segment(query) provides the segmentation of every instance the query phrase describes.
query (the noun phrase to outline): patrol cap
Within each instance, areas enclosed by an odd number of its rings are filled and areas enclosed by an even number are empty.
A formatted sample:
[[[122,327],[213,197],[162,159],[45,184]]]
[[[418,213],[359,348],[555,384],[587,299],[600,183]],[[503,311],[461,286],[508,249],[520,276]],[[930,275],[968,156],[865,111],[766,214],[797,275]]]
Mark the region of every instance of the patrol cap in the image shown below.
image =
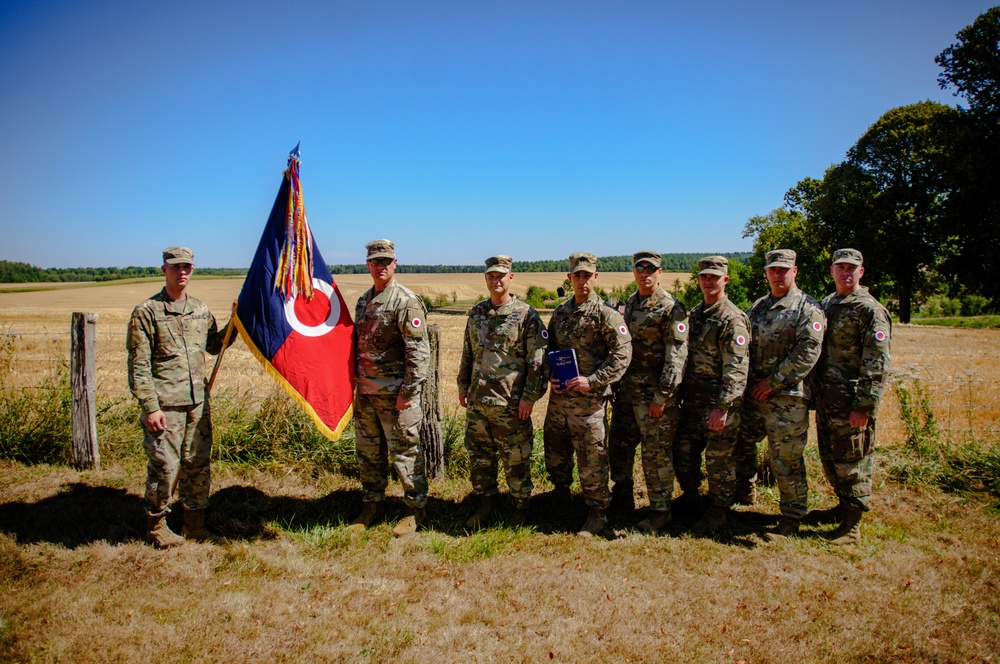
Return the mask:
[[[633,255],[633,266],[636,267],[641,262],[647,262],[657,268],[661,268],[662,264],[661,257],[659,253],[652,251],[645,250],[637,252]]]
[[[861,266],[863,263],[863,257],[861,252],[855,249],[849,248],[835,250],[832,260],[832,264],[845,263]]]
[[[387,239],[376,239],[366,244],[367,254],[367,259],[382,258],[395,258],[394,247],[394,243]]]
[[[509,256],[505,255],[497,255],[486,259],[485,264],[486,268],[484,273],[489,273],[493,272],[497,273],[506,274],[511,272],[513,259]]]
[[[773,267],[777,267],[790,268],[795,266],[796,252],[790,249],[777,249],[767,253],[765,258],[766,262],[765,269]]]
[[[591,273],[597,273],[597,258],[594,254],[582,252],[575,252],[569,256],[570,273],[574,273],[580,271]]]
[[[194,265],[194,255],[192,250],[186,247],[178,246],[173,246],[162,250],[163,260],[165,264],[189,264]]]
[[[698,276],[703,274],[710,275],[724,276],[728,275],[729,264],[727,257],[717,255],[700,258],[697,264],[698,270]]]

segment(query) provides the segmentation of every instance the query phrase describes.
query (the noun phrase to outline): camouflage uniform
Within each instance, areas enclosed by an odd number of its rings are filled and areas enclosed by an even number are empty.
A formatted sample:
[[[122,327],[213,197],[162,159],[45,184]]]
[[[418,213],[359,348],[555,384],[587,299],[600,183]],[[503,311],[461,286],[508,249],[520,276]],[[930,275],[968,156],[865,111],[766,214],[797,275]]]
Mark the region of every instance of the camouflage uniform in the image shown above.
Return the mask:
[[[674,479],[672,447],[678,421],[678,392],[687,355],[687,314],[682,304],[661,287],[645,298],[635,292],[626,303],[624,319],[632,339],[632,357],[617,392],[608,447],[611,477],[616,484],[622,482],[631,488],[636,438],[622,436],[625,432],[637,430],[642,443],[642,466],[651,509],[655,511],[669,511]],[[663,414],[658,418],[651,418],[648,413],[651,402],[664,405]]]
[[[463,351],[457,379],[459,394],[467,394],[467,424],[465,442],[470,458],[470,473],[474,492],[479,495],[497,495],[498,451],[503,457],[505,474],[510,492],[520,509],[526,508],[533,489],[530,473],[530,461],[533,445],[532,420],[518,418],[518,405],[521,400],[533,404],[545,393],[548,379],[548,364],[545,360],[546,332],[540,317],[530,306],[512,296],[509,301],[497,307],[488,300],[478,303],[470,311],[464,335]]]
[[[430,347],[424,330],[426,313],[420,298],[393,279],[380,294],[370,288],[357,302],[354,328],[357,335],[356,388],[354,415],[357,453],[365,502],[382,501],[388,482],[387,466],[390,459],[404,490],[404,502],[409,507],[424,508],[428,490],[419,435],[422,417],[421,398],[422,386],[429,372]],[[411,400],[411,406],[402,412],[396,409],[397,394]]]
[[[679,431],[674,446],[674,462],[679,484],[684,492],[696,495],[701,482],[701,454],[705,451],[710,495],[715,506],[727,507],[732,503],[736,486],[736,468],[733,454],[741,422],[740,409],[749,371],[750,325],[746,314],[723,295],[718,301],[709,306],[702,302],[693,309],[690,316],[690,332],[687,365],[681,390],[682,402]],[[720,431],[708,431],[707,422],[714,408],[727,414],[725,427]]]
[[[825,326],[825,317],[818,301],[794,286],[780,299],[769,294],[757,300],[748,311],[751,328],[751,359],[748,389],[742,408],[743,420],[737,445],[737,483],[750,483],[756,474],[756,443],[766,435],[768,439],[771,467],[779,488],[782,515],[790,519],[800,520],[806,513],[808,488],[803,454],[808,438],[808,396],[804,381],[819,358]],[[773,391],[764,401],[754,399],[748,390],[760,379],[765,379]]]
[[[144,416],[162,410],[166,419],[166,430],[153,433],[144,427],[143,445],[148,458],[145,497],[147,514],[154,516],[166,514],[174,489],[186,511],[206,509],[209,501],[212,435],[205,353],[217,354],[222,350],[224,333],[218,330],[216,320],[204,303],[189,295],[179,301],[171,300],[165,289],[141,303],[132,312],[127,337],[129,388],[138,400]]]
[[[841,501],[867,511],[870,507],[876,416],[890,362],[891,323],[889,313],[863,286],[856,292],[842,297],[834,293],[823,299],[822,307],[827,317],[828,329],[824,340],[822,355],[812,376],[813,393],[816,404],[818,447],[825,475]],[[868,416],[867,426],[863,429],[853,428],[848,422],[850,411],[857,411]]]
[[[605,444],[606,424],[606,404],[612,385],[623,377],[631,357],[631,338],[620,313],[605,305],[593,291],[586,301],[578,305],[572,297],[555,309],[548,327],[549,351],[572,348],[576,351],[579,373],[590,381],[591,389],[589,393],[571,392],[551,393],[544,426],[544,442],[546,467],[552,481],[557,487],[569,487],[572,480],[573,456],[576,452],[581,486],[588,505],[605,509],[609,501],[608,488],[609,470]]]

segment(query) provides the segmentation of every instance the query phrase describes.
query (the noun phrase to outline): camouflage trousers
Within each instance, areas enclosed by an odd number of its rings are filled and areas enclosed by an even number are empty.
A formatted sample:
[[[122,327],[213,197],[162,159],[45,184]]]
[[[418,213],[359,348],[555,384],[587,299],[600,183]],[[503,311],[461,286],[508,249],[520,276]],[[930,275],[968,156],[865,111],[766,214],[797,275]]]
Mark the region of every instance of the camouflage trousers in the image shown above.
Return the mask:
[[[407,506],[421,508],[426,505],[428,488],[425,472],[425,461],[420,445],[419,429],[422,417],[421,398],[415,398],[412,406],[402,411],[396,411],[396,395],[369,395],[357,393],[354,402],[355,443],[365,503],[382,501],[388,484],[390,462],[404,490],[404,502]]]
[[[870,510],[875,433],[875,419],[870,417],[865,428],[854,428],[848,422],[850,405],[840,406],[836,404],[820,402],[817,406],[816,416],[818,448],[825,476],[839,498],[865,511]]]
[[[677,429],[679,412],[676,399],[668,401],[661,416],[653,419],[647,414],[652,398],[620,393],[613,408],[608,445],[608,452],[611,480],[616,484],[623,481],[631,484],[637,443],[641,442],[641,458],[643,473],[651,509],[655,511],[665,511],[670,509],[674,480],[674,468],[672,456],[672,448]]]
[[[513,407],[476,404],[470,404],[466,413],[465,446],[469,454],[470,477],[474,492],[478,495],[494,495],[498,493],[498,455],[503,459],[504,471],[511,496],[515,499],[518,508],[527,508],[533,488],[530,470],[530,459],[533,447],[533,429],[531,419],[521,420],[517,413],[517,401]]]
[[[680,421],[674,445],[674,463],[679,483],[684,492],[697,493],[702,479],[701,468],[701,458],[704,451],[708,483],[708,492],[714,506],[727,507],[733,503],[737,484],[735,452],[741,421],[740,405],[739,400],[728,410],[725,428],[718,432],[708,431],[707,424],[714,405],[710,400],[687,399],[681,408]]]
[[[807,401],[802,397],[774,394],[762,401],[751,398],[744,399],[738,445],[737,479],[752,478],[756,473],[756,455],[757,443],[766,435],[769,447],[770,464],[780,492],[780,509],[783,516],[795,519],[803,519],[807,510],[808,487],[803,453],[807,443],[809,422]],[[754,462],[751,470],[747,465],[752,457]]]
[[[589,506],[607,508],[610,498],[608,486],[609,480],[608,456],[605,441],[607,427],[606,418],[606,401],[604,397],[577,397],[569,398],[556,394],[551,394],[544,424],[544,448],[546,468],[552,482],[557,486],[569,487],[572,481],[573,458],[575,452],[582,492]]]
[[[210,408],[208,400],[197,405],[161,408],[166,420],[166,430],[154,433],[144,429],[143,445],[148,459],[145,498],[147,513],[153,516],[165,514],[168,510],[170,500],[175,491],[183,507],[188,510],[204,509],[208,506],[210,490],[210,461],[213,441]]]

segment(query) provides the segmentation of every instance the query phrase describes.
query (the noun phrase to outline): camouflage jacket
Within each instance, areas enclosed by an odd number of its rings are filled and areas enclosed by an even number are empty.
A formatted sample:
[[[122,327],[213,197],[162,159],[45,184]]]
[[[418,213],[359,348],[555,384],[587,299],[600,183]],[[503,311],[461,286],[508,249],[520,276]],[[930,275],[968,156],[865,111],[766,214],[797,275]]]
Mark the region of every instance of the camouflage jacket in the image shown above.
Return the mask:
[[[548,364],[546,360],[547,333],[541,319],[535,310],[514,296],[509,301],[495,308],[488,299],[475,305],[470,311],[465,330],[462,356],[457,380],[459,393],[468,393],[468,402],[499,406],[516,406],[520,400],[533,404],[546,392],[548,377]]]
[[[819,303],[812,297],[794,286],[784,297],[776,300],[769,294],[754,302],[747,314],[751,324],[751,362],[748,388],[757,380],[764,379],[775,393],[790,396],[808,397],[805,379],[816,363],[820,355],[825,325],[825,317]]]
[[[549,351],[572,348],[576,351],[578,370],[591,383],[592,391],[585,395],[578,392],[569,392],[563,395],[567,398],[605,396],[611,394],[611,385],[621,379],[628,367],[631,356],[631,337],[621,315],[617,311],[605,305],[593,291],[587,301],[578,305],[573,297],[558,306],[553,313],[548,327]]]
[[[166,407],[186,406],[201,403],[208,397],[206,362],[205,353],[218,354],[222,348],[224,332],[219,332],[215,318],[204,303],[189,295],[183,301],[172,301],[164,289],[134,308],[128,327],[127,339],[129,388],[139,402],[143,413],[148,414]]]
[[[813,374],[814,394],[827,401],[833,400],[871,417],[875,417],[889,369],[890,358],[891,324],[889,313],[868,291],[865,286],[858,291],[842,297],[834,293],[824,299],[821,305],[827,316],[828,329],[823,344],[822,355]]]
[[[628,300],[625,306],[624,320],[632,339],[632,357],[621,385],[634,398],[651,398],[658,405],[677,398],[684,371],[688,350],[687,314],[682,304],[662,288],[658,288],[647,297],[641,297],[636,291]]]
[[[749,372],[750,324],[747,315],[726,297],[709,306],[702,302],[692,310],[689,321],[690,327],[687,364],[683,384],[683,400],[728,412],[731,408],[737,406],[745,391]]]
[[[371,288],[357,301],[354,327],[357,344],[355,372],[357,390],[363,394],[388,395],[400,394],[405,398],[411,399],[418,395],[429,373],[430,349],[425,329],[426,312],[420,299],[414,292],[392,280],[380,294]]]

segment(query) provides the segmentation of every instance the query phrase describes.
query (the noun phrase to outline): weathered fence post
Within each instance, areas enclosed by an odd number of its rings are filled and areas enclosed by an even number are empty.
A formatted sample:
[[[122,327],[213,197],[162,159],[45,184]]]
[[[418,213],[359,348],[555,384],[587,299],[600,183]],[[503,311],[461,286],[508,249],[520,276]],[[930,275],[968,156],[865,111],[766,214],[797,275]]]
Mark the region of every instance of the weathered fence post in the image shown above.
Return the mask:
[[[445,467],[444,460],[444,450],[441,426],[443,414],[440,398],[440,327],[436,324],[427,326],[430,346],[430,371],[423,392],[423,417],[420,431],[421,445],[425,459],[425,471],[428,478],[439,478],[444,476]]]
[[[71,368],[73,460],[76,467],[82,469],[91,468],[100,469],[100,455],[98,447],[96,424],[96,374],[95,370],[97,313],[74,312],[72,316],[71,335]]]

